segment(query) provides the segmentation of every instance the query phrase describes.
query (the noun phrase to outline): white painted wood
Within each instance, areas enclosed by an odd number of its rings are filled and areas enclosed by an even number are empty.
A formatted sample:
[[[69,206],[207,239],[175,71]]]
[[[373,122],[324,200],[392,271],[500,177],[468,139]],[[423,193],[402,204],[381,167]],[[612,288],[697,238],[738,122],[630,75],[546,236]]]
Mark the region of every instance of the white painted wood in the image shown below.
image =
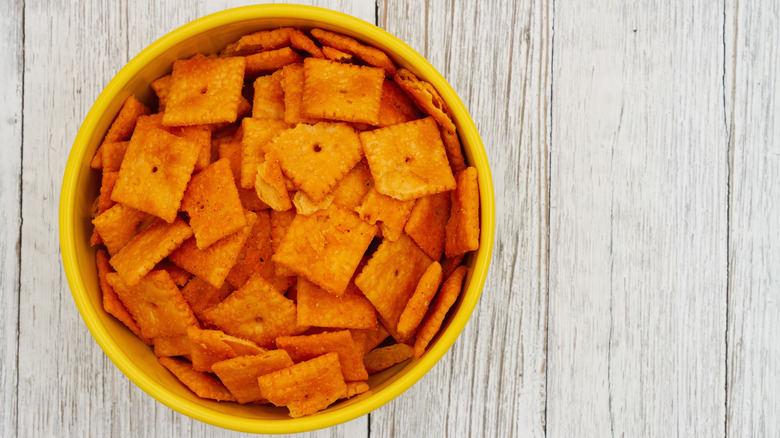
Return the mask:
[[[3,425],[0,436],[10,437],[15,435],[17,426],[17,360],[18,346],[17,342],[19,301],[19,253],[21,214],[21,195],[20,180],[22,149],[22,118],[23,70],[24,66],[22,21],[23,1],[9,1],[0,4],[0,59],[6,60],[0,64],[0,124],[0,138],[2,142],[2,159],[0,163],[0,245],[0,300],[3,304],[0,308],[0,337],[2,341],[0,348],[0,425]]]
[[[79,316],[62,270],[58,244],[58,207],[61,179],[69,150],[80,123],[101,90],[123,65],[147,45],[173,29],[203,15],[237,5],[229,2],[129,2],[109,3],[98,1],[55,3],[27,1],[25,5],[24,47],[26,56],[24,127],[25,142],[22,190],[24,200],[21,251],[21,292],[16,294],[14,270],[3,271],[3,292],[20,296],[19,385],[15,392],[3,382],[3,429],[13,425],[18,418],[18,436],[235,436],[240,435],[192,420],[169,409],[142,392],[113,365],[92,338]],[[316,3],[374,22],[374,2],[365,0],[336,0]],[[0,364],[16,363],[16,314],[13,297],[9,297],[11,319],[6,320],[3,312],[3,351],[10,353]],[[358,437],[368,435],[368,417],[364,416],[344,425],[308,435],[319,437],[343,436]],[[3,176],[3,200],[11,203],[8,214],[20,203],[13,200],[13,187],[19,187],[18,158],[12,157],[2,164],[9,174]],[[3,44],[13,44],[11,23],[22,24],[18,16],[3,13]],[[9,237],[3,237],[3,255],[7,243],[15,247],[13,220],[3,218],[3,225],[10,224]],[[3,73],[4,86],[16,77]],[[14,417],[15,398],[19,398],[18,417]],[[13,137],[4,125],[3,139]],[[4,102],[13,102],[12,92]],[[2,66],[12,70],[14,64]]]
[[[780,436],[780,349],[780,227],[780,101],[777,96],[780,85],[780,31],[778,27],[780,16],[780,5],[772,1],[728,1],[725,18],[726,48],[725,78],[726,120],[730,135],[731,178],[729,254],[730,280],[728,316],[727,411],[726,427],[727,436]]]
[[[425,56],[448,80],[465,104],[480,131],[492,167],[497,209],[496,240],[491,269],[480,301],[471,320],[450,352],[418,383],[395,401],[371,414],[371,436],[544,436],[546,310],[548,149],[549,130],[551,3],[537,0],[511,1],[432,1],[428,2],[402,1],[380,2],[379,25],[399,37]]]
[[[722,44],[723,10],[706,1],[647,3],[602,0],[586,2],[555,2],[553,53],[550,227],[550,250],[547,432],[552,436],[720,436],[724,435],[725,389],[727,139],[723,121],[722,84],[723,48]]]

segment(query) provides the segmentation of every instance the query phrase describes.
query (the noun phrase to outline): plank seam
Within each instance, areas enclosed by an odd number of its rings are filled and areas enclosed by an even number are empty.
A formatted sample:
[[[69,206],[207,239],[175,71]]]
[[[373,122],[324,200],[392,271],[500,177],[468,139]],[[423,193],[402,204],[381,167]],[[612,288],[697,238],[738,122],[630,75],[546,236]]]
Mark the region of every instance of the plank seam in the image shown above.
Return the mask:
[[[545,387],[544,420],[543,429],[545,437],[547,436],[548,418],[549,376],[549,351],[550,289],[550,250],[551,226],[550,222],[551,196],[551,174],[552,166],[553,130],[554,119],[552,115],[554,103],[553,97],[554,89],[554,58],[555,36],[555,11],[556,1],[552,0],[552,21],[551,28],[552,34],[550,42],[550,107],[549,111],[550,121],[550,130],[548,139],[547,156],[547,188],[546,211],[547,215],[546,220],[547,233],[546,250],[547,257],[546,264],[546,307],[545,330]],[[549,0],[547,3],[547,20],[550,21],[549,6]],[[549,30],[551,26],[546,26]]]
[[[25,28],[26,2],[23,0],[21,10],[22,17],[21,24],[21,52],[22,56],[21,65],[22,69],[21,76],[21,107],[20,118],[21,122],[20,143],[20,162],[19,185],[19,230],[17,243],[16,247],[18,264],[17,269],[18,274],[16,287],[17,301],[16,340],[16,356],[15,361],[16,373],[14,386],[16,394],[14,411],[15,425],[15,436],[19,436],[19,389],[20,375],[19,356],[21,309],[22,255],[21,247],[22,243],[23,217],[23,173],[25,118],[25,113],[24,109],[25,101],[25,78],[26,64],[25,41]]]

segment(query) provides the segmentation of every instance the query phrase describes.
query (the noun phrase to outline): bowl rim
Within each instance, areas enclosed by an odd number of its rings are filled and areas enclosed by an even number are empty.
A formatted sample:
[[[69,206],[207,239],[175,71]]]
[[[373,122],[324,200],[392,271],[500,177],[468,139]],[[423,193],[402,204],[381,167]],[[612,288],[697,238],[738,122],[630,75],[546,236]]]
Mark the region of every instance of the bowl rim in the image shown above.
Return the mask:
[[[216,426],[237,431],[259,433],[292,433],[310,431],[341,424],[369,413],[392,400],[412,386],[436,364],[450,348],[467,324],[480,297],[488,271],[493,247],[495,220],[495,204],[491,174],[485,150],[475,125],[464,105],[447,81],[426,59],[405,43],[385,30],[355,17],[336,11],[312,6],[266,4],[233,8],[211,14],[182,25],[153,42],[132,59],[114,76],[95,101],[81,125],[69,154],[63,178],[59,211],[60,248],[66,277],[78,310],[91,334],[111,361],[136,385],[159,402],[178,412],[197,420]],[[463,141],[472,147],[466,150],[472,164],[478,170],[481,213],[480,245],[465,283],[462,304],[445,329],[440,332],[423,357],[410,369],[383,388],[360,402],[330,411],[295,419],[274,420],[239,417],[216,411],[171,394],[140,369],[125,352],[118,348],[116,340],[103,327],[97,316],[99,310],[90,304],[80,271],[74,230],[78,220],[74,205],[81,170],[85,164],[87,146],[95,131],[97,122],[110,102],[126,85],[131,78],[162,53],[192,37],[232,23],[269,19],[300,19],[326,23],[350,30],[380,44],[412,66],[416,73],[431,82],[451,109]]]

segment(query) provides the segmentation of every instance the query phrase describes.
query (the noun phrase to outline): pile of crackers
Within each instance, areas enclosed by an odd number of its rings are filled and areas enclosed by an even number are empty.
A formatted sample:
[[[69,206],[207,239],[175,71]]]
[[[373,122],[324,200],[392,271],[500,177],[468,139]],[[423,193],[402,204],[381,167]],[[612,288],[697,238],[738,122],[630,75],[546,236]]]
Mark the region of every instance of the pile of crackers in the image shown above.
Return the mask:
[[[336,401],[369,391],[368,376],[424,353],[460,294],[467,268],[461,264],[465,254],[479,247],[479,199],[476,169],[466,166],[452,116],[437,90],[408,70],[397,67],[384,52],[346,36],[318,29],[279,28],[250,34],[227,46],[221,53],[174,61],[171,73],[150,83],[158,98],[156,113],[132,96],[126,100],[90,165],[102,171],[102,186],[95,202],[92,237],[105,309],[152,347],[160,362],[201,398],[242,403],[270,403],[288,408],[292,418],[316,413]]]

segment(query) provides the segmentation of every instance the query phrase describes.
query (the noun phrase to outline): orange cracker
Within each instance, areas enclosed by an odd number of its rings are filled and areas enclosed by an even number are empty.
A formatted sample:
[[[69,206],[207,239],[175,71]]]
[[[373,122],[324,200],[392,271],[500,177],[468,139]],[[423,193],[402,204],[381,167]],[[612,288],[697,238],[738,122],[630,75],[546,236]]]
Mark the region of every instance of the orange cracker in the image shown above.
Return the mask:
[[[301,111],[302,100],[305,80],[303,63],[298,63],[286,65],[283,69],[282,78],[282,84],[284,95],[285,116],[284,121],[291,124],[304,123],[314,124],[319,120],[306,118],[302,116]]]
[[[241,155],[241,186],[245,188],[255,189],[255,185],[258,166],[264,161],[264,156],[269,150],[268,148],[269,142],[291,126],[282,120],[264,119],[245,118],[242,122],[243,133]]]
[[[355,279],[355,283],[374,306],[379,314],[383,317],[387,324],[383,323],[390,333],[394,333],[400,316],[412,295],[421,277],[432,261],[407,235],[403,234],[398,241],[393,242],[388,240],[382,242],[365,267]]]
[[[325,59],[307,58],[304,62],[304,86],[302,99],[301,112],[304,117],[337,120],[349,122],[365,123],[375,125],[379,123],[379,113],[384,77],[384,71],[378,68],[339,63]]]
[[[270,75],[261,76],[256,79],[254,83],[254,93],[252,109],[252,117],[258,119],[271,119],[284,120],[284,92],[282,86],[282,70],[280,69]]]
[[[426,270],[418,283],[412,296],[408,302],[401,315],[397,327],[397,331],[401,337],[406,338],[414,332],[424,317],[430,303],[437,291],[442,280],[442,269],[440,264],[435,260]]]
[[[310,215],[316,211],[325,210],[332,204],[334,198],[332,194],[328,194],[318,202],[314,202],[308,195],[302,191],[296,191],[292,199],[292,203],[295,207],[297,214]]]
[[[447,313],[459,296],[467,270],[466,266],[460,266],[447,278],[443,284],[439,293],[434,300],[428,313],[419,327],[414,345],[414,358],[420,358],[430,342],[439,330]]]
[[[337,184],[332,190],[333,202],[349,210],[353,210],[361,204],[363,199],[373,185],[373,179],[367,164],[365,160],[362,160],[349,171]]]
[[[175,356],[181,356],[190,355],[191,349],[190,342],[186,334],[185,335],[169,336],[163,336],[152,339],[152,343],[154,344],[154,352],[158,357],[162,357],[166,356],[170,357]]]
[[[272,151],[265,154],[265,161],[258,166],[255,187],[256,192],[259,198],[274,210],[283,211],[292,208],[292,203],[286,188],[286,184],[282,173],[277,154]]]
[[[391,335],[389,333],[382,324],[378,324],[378,328],[374,330],[358,329],[349,329],[356,340],[358,336],[364,336],[364,347],[363,351],[367,352],[372,350],[382,343],[386,339]]]
[[[102,161],[104,174],[108,172],[118,172],[130,141],[120,141],[118,142],[108,142],[102,144]]]
[[[374,178],[376,189],[381,193],[403,201],[455,189],[455,180],[451,171],[436,122],[431,117],[360,133],[369,167]]]
[[[220,288],[216,288],[201,278],[197,277],[193,277],[181,290],[183,296],[190,306],[197,318],[202,321],[204,320],[203,311],[218,304],[230,295],[232,289],[229,284],[225,283]]]
[[[285,175],[291,179],[298,188],[303,191],[316,202],[320,201],[352,167],[356,165],[363,157],[363,149],[360,139],[354,129],[344,123],[334,123],[320,122],[313,126],[302,124],[294,128],[282,132],[267,145],[268,151],[275,151],[278,155],[281,167]]]
[[[385,127],[418,119],[423,116],[406,94],[400,88],[395,82],[385,79],[383,83],[379,114],[378,126]]]
[[[303,57],[289,47],[285,47],[280,49],[260,52],[246,56],[246,75],[249,76],[265,72],[272,72],[290,64],[299,63],[303,60]]]
[[[316,212],[310,216],[298,215],[294,218],[272,260],[277,263],[301,275],[326,290],[337,295],[343,293],[362,257],[376,232],[376,227],[363,222],[355,214],[337,206],[331,206],[328,210]]]
[[[451,214],[446,226],[445,255],[449,258],[475,250],[479,247],[479,235],[480,231],[479,216],[479,192],[477,171],[474,167],[470,167],[456,175],[457,189],[451,193]]]
[[[434,260],[439,260],[444,250],[445,238],[445,227],[450,215],[450,192],[443,192],[437,194],[424,197],[417,200],[405,225],[404,230],[420,248]]]
[[[197,371],[206,372],[212,372],[212,364],[239,356],[261,354],[264,350],[257,347],[254,343],[227,335],[221,331],[217,330],[202,330],[196,327],[192,326],[188,328],[187,334],[191,347],[191,354],[193,369]],[[238,352],[227,340],[232,339],[234,344],[238,343],[241,347]]]
[[[270,215],[271,221],[271,237],[273,253],[277,252],[288,229],[293,220],[296,215],[296,211],[293,210],[283,211],[284,212],[271,211]],[[276,275],[285,277],[297,275],[294,272],[277,264],[274,264],[274,268]]]
[[[171,82],[171,74],[168,74],[157,79],[151,82],[151,87],[155,92],[158,98],[158,112],[162,114],[165,110],[165,107],[167,100]]]
[[[275,342],[278,348],[287,351],[294,362],[300,362],[314,358],[333,351],[338,354],[342,372],[345,381],[358,381],[367,379],[368,375],[362,361],[362,350],[357,347],[348,329],[334,332],[326,332],[312,335],[290,336],[279,336]]]
[[[466,169],[465,161],[463,155],[459,138],[456,132],[449,130],[443,126],[440,126],[440,132],[447,156],[453,173],[456,173]]]
[[[310,360],[296,364],[286,368],[260,376],[258,380],[261,396],[277,406],[285,406],[289,408],[291,417],[296,418],[315,413],[326,408],[335,401],[346,396],[347,388],[341,371],[338,353],[328,353]]]
[[[296,49],[304,51],[316,58],[323,58],[325,56],[320,48],[307,36],[302,32],[298,30],[293,30],[291,33],[290,38],[292,46]]]
[[[145,342],[149,343],[148,339],[146,340],[142,337],[140,329],[131,315],[119,299],[113,288],[108,282],[106,277],[112,270],[109,264],[109,258],[105,251],[98,249],[96,253],[96,261],[100,286],[102,293],[102,301],[104,310],[126,325],[130,330]]]
[[[297,320],[299,325],[304,325],[322,327],[358,329],[376,329],[378,325],[374,307],[351,282],[343,294],[336,296],[324,290],[302,277],[298,277],[297,298]]]
[[[353,55],[339,50],[329,46],[323,46],[322,51],[325,57],[333,61],[340,62],[349,62],[353,60]]]
[[[263,375],[289,367],[294,365],[288,353],[283,350],[271,350],[255,355],[241,356],[215,363],[211,366],[214,372],[235,397],[237,402],[242,404],[264,400],[260,392],[257,378]]]
[[[240,141],[229,141],[220,143],[218,147],[218,153],[219,159],[226,158],[230,159],[230,166],[238,192],[242,207],[247,210],[254,211],[258,211],[268,209],[268,205],[261,201],[258,197],[254,188],[247,189],[240,186],[242,145]]]
[[[199,372],[194,370],[191,363],[184,360],[170,357],[160,357],[159,362],[175,375],[180,381],[199,397],[209,399],[220,401],[235,401],[235,399],[228,389],[216,378],[207,373]]]
[[[200,151],[200,146],[196,143],[153,127],[135,129],[121,166],[118,178],[110,199],[160,217],[171,224],[176,217],[184,191],[189,181]]]
[[[271,240],[271,219],[268,211],[258,211],[257,219],[233,267],[226,278],[227,282],[237,289],[242,287],[254,273],[261,276],[278,290],[282,292],[295,282],[295,277],[290,276],[286,277],[276,275],[274,264],[271,259],[273,252]]]
[[[244,214],[246,225],[237,231],[223,238],[204,249],[198,249],[195,239],[190,239],[186,241],[177,249],[170,254],[169,258],[174,264],[203,279],[216,288],[221,288],[230,271],[235,264],[240,252],[246,241],[250,231],[256,220],[255,212],[246,211]]]
[[[242,36],[238,41],[227,45],[225,49],[220,54],[220,56],[240,56],[263,51],[276,49],[290,45],[290,37],[294,29],[289,27],[285,28],[279,28],[271,30],[265,30]]]
[[[400,68],[395,74],[395,81],[403,91],[407,93],[419,108],[424,112],[431,116],[442,126],[450,131],[455,132],[456,128],[452,121],[451,112],[440,95],[430,83],[420,80],[410,71],[404,68]]]
[[[206,249],[215,242],[233,233],[247,225],[246,221],[230,167],[230,161],[226,159],[220,159],[192,177],[188,185],[181,202],[182,209],[188,213],[198,249]]]
[[[157,220],[130,241],[116,254],[111,257],[110,263],[128,286],[133,286],[142,278],[160,261],[176,249],[187,239],[192,236],[192,230],[181,218],[176,218],[176,220],[169,224],[161,220]]]
[[[324,46],[329,46],[334,48],[354,55],[369,64],[384,69],[387,76],[393,76],[396,72],[396,68],[394,64],[386,54],[377,48],[361,44],[356,40],[347,36],[319,29],[312,29],[311,34]]]
[[[99,234],[110,255],[115,255],[129,242],[139,233],[139,227],[152,216],[123,204],[115,204],[115,205],[99,215],[93,221],[96,230]]]
[[[404,228],[415,202],[413,200],[401,201],[379,193],[373,186],[364,198],[361,205],[354,209],[364,221],[373,224],[380,222],[379,226],[383,236],[392,241],[398,240],[403,232]]]
[[[108,171],[104,170],[102,175],[100,193],[98,200],[98,214],[103,213],[114,205],[115,205],[115,201],[111,200],[111,195],[119,175],[118,171]]]
[[[371,388],[368,383],[364,381],[357,381],[355,382],[346,382],[347,389],[346,397],[342,397],[347,399],[366,392]]]
[[[108,143],[124,141],[130,139],[137,121],[140,116],[150,113],[150,110],[133,96],[129,96],[125,101],[117,116],[104,137],[103,144]],[[103,168],[102,158],[104,147],[101,145],[91,163],[91,167],[96,168]]]
[[[106,275],[106,279],[138,325],[143,337],[152,339],[161,336],[174,336],[186,334],[187,327],[198,324],[192,311],[179,290],[166,271],[152,271],[134,286],[127,285],[117,273],[110,273]]]
[[[443,278],[449,277],[460,265],[464,257],[464,253],[450,258],[445,258],[443,262],[442,261]]]
[[[227,122],[232,123],[236,121],[242,96],[244,73],[247,63],[243,57],[210,59],[201,57],[174,61],[170,87],[166,103],[163,124],[167,126],[197,125]]]
[[[192,278],[192,274],[179,267],[175,265],[166,258],[157,264],[154,269],[157,270],[163,270],[167,271],[171,278],[177,286],[181,287],[186,285],[190,280]]]
[[[204,311],[204,317],[212,324],[218,327],[226,333],[253,341],[259,346],[265,348],[271,347],[275,338],[279,336],[296,334],[302,331],[296,323],[296,306],[292,301],[286,298],[268,282],[258,275],[254,275],[243,287],[234,292],[219,304]]]
[[[386,369],[394,365],[402,362],[412,357],[414,353],[413,348],[406,344],[399,343],[375,349],[366,354],[363,360],[365,367],[369,374],[373,374]]]
[[[190,140],[199,145],[200,149],[199,154],[194,167],[196,171],[201,170],[209,165],[211,161],[211,138],[212,128],[208,125],[184,126],[179,127],[175,126],[163,126],[163,113],[159,113],[150,115],[139,117],[136,127],[138,129],[152,127],[164,130],[174,135]]]

